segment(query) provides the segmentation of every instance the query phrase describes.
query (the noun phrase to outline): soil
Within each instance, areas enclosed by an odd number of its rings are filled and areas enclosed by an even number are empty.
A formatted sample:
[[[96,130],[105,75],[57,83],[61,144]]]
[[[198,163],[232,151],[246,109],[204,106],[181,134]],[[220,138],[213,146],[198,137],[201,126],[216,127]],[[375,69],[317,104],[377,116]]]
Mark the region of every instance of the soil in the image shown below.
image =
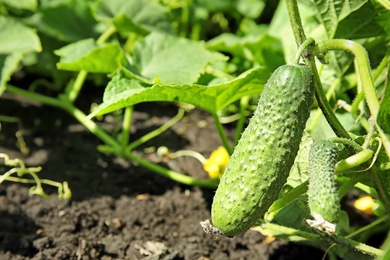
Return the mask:
[[[23,155],[17,145],[15,134],[20,128],[17,124],[3,121],[0,133],[0,152],[8,154],[12,158],[21,158],[29,167],[42,166],[39,177],[61,182],[67,181],[72,191],[72,199],[64,201],[58,198],[56,189],[44,186],[50,198],[29,195],[29,185],[7,182],[0,185],[0,259],[195,259],[199,260],[214,259],[322,259],[323,252],[307,245],[276,241],[271,242],[256,231],[249,231],[235,238],[215,237],[205,234],[198,222],[210,218],[210,207],[214,191],[179,184],[116,156],[100,153],[96,148],[102,142],[65,112],[10,95],[3,95],[0,101],[0,114],[19,118],[23,128],[23,138],[30,151],[28,155]],[[173,150],[186,149],[195,150],[207,156],[220,144],[212,117],[203,111],[194,110],[186,114],[185,118],[163,134],[137,149],[146,159],[159,162],[155,153],[145,153],[144,149],[164,145]],[[177,111],[176,106],[152,103],[136,106],[130,136],[136,139],[170,119]],[[184,157],[164,163],[171,168],[199,178],[208,178],[200,163],[193,158]],[[114,132],[117,126],[115,116],[107,116],[100,124],[108,130]],[[88,112],[88,107],[81,104],[82,109]]]

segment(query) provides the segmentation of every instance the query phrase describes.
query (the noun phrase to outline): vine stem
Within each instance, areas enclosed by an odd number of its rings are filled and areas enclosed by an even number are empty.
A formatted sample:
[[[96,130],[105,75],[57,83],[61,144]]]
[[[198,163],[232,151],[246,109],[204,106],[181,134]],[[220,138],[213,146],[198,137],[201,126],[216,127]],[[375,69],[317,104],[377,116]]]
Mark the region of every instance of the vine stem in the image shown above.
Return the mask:
[[[148,133],[136,140],[132,142],[128,145],[126,149],[130,151],[134,149],[140,145],[156,137],[162,133],[164,132],[175,124],[180,120],[182,119],[185,113],[184,109],[180,108],[176,116],[175,116],[167,122],[158,128]]]
[[[346,51],[353,54],[356,59],[356,71],[358,75],[359,82],[362,87],[364,93],[366,97],[367,104],[369,108],[371,114],[376,121],[380,105],[378,99],[376,95],[371,76],[371,72],[370,72],[368,55],[366,51],[363,46],[356,42],[350,40],[340,39],[333,39],[317,43],[317,50],[321,53],[326,53],[331,50],[339,50]]]
[[[286,3],[290,21],[293,33],[295,38],[296,44],[298,48],[306,39],[306,37],[303,28],[300,16],[298,5],[296,0],[286,0]]]
[[[81,70],[77,75],[77,76],[73,84],[68,84],[68,85],[65,90],[65,93],[69,101],[74,102],[77,98],[82,88],[86,78],[88,74],[88,72],[84,70]],[[112,34],[116,32],[116,30],[115,26],[111,25],[103,32],[97,40],[96,39],[97,44],[104,44],[109,38]]]
[[[258,231],[265,234],[270,233],[271,236],[276,234],[280,236],[287,235],[295,237],[301,240],[320,241],[326,241],[331,243],[335,243],[348,248],[352,248],[363,253],[375,256],[381,256],[385,253],[381,250],[373,247],[357,241],[339,236],[335,235],[319,234],[315,234],[304,231],[275,224],[263,222],[260,226],[252,228]]]
[[[130,138],[130,129],[133,111],[133,106],[129,106],[124,109],[124,113],[122,126],[122,130],[119,141],[121,142],[122,146],[123,147],[127,146],[129,142]]]
[[[317,43],[316,47],[318,52],[324,54],[331,50],[340,50],[352,53],[355,57],[356,72],[358,76],[358,83],[362,88],[362,92],[364,93],[369,110],[371,114],[371,119],[374,123],[383,142],[384,147],[387,155],[390,160],[390,143],[389,139],[377,123],[377,118],[380,107],[380,104],[376,94],[371,75],[369,64],[369,60],[368,55],[364,47],[358,43],[353,41],[342,39],[334,39]]]
[[[219,117],[217,113],[212,113],[212,115],[216,124],[217,128],[219,134],[223,144],[226,150],[227,150],[230,156],[233,152],[233,150],[230,144],[229,143],[228,139],[225,132],[224,131],[222,124]]]
[[[346,138],[350,138],[349,134],[342,125],[336,116],[327,100],[326,96],[324,92],[313,56],[308,56],[305,60],[305,62],[311,69],[314,75],[315,95],[319,106],[328,122],[337,136]],[[299,12],[298,5],[296,0],[286,0],[287,8],[294,37],[298,48],[306,41],[306,37],[303,28]]]
[[[78,109],[68,100],[66,96],[61,96],[57,98],[48,97],[40,94],[27,91],[7,84],[7,91],[30,99],[38,101],[46,105],[50,105],[64,110],[68,112],[82,124],[92,133],[100,139],[106,144],[110,146],[115,154],[121,155],[165,177],[167,177],[177,182],[188,185],[194,185],[209,188],[216,188],[219,180],[212,179],[208,180],[201,180],[173,171],[144,159],[132,153],[126,149],[123,149],[121,144],[106,132],[93,121],[86,116],[83,112]]]

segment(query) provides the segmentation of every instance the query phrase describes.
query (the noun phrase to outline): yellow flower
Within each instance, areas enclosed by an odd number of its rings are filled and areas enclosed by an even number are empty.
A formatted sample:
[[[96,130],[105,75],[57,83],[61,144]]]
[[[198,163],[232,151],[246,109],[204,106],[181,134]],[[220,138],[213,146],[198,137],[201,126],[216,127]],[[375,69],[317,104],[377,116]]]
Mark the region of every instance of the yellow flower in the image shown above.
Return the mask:
[[[221,146],[212,152],[210,156],[203,164],[204,169],[208,172],[210,178],[220,178],[223,174],[225,170],[227,164],[230,158],[230,157],[227,151],[224,147]]]
[[[358,199],[354,202],[354,207],[359,210],[369,215],[373,215],[373,208],[372,208],[374,203],[374,199],[370,196],[364,196]]]

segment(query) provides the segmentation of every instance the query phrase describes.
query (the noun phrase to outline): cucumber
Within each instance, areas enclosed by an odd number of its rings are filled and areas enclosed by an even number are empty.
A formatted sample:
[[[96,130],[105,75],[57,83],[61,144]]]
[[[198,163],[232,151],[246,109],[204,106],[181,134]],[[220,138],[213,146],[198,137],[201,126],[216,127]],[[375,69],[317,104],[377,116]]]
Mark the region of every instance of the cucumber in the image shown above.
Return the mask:
[[[309,185],[307,194],[309,207],[312,216],[317,220],[322,219],[329,223],[336,224],[339,218],[340,204],[338,193],[337,184],[335,180],[335,166],[337,161],[338,151],[336,145],[332,142],[328,140],[319,140],[312,144],[309,154]]]
[[[211,221],[213,233],[219,233],[215,230],[227,236],[234,236],[244,232],[254,225],[264,214],[270,206],[277,198],[282,188],[285,183],[298,151],[300,142],[306,122],[309,116],[314,94],[313,75],[311,70],[305,65],[283,65],[274,71],[264,88],[253,116],[242,135],[226,168],[214,197],[211,213]]]

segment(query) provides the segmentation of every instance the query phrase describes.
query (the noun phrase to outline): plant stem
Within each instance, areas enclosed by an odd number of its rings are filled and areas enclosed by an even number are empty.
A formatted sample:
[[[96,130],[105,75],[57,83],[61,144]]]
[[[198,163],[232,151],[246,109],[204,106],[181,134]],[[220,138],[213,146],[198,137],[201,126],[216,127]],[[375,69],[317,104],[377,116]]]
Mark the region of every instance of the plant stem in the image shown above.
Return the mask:
[[[88,74],[88,72],[84,70],[83,70],[79,72],[73,84],[69,84],[66,89],[65,92],[69,101],[74,102],[77,98],[81,90],[86,78]]]
[[[299,230],[275,224],[269,223],[262,223],[260,227],[256,227],[253,229],[266,233],[269,229],[271,234],[277,234],[277,236],[285,235],[299,237],[312,241],[326,241],[331,243],[335,243],[345,247],[354,249],[363,253],[375,256],[380,256],[384,254],[382,250],[366,245],[366,244],[336,235],[329,235],[322,233],[319,235]]]
[[[125,156],[125,157],[138,163],[146,168],[151,170],[163,176],[170,178],[175,181],[188,185],[196,185],[209,188],[216,188],[219,180],[212,179],[210,180],[201,180],[167,169],[166,168],[148,161],[133,154],[128,150],[123,150],[121,144],[90,119],[81,111],[75,107],[72,103],[67,100],[67,97],[61,97],[58,99],[41,95],[41,94],[34,93],[11,86],[7,84],[7,91],[30,99],[38,101],[46,105],[54,106],[63,109],[68,112],[73,116],[91,132],[109,146],[111,146],[114,153]],[[183,112],[179,112],[175,117],[177,119]]]
[[[271,222],[278,212],[298,198],[306,192],[308,188],[308,181],[306,181],[289,191],[280,198],[275,201],[270,207],[268,210],[264,219]]]
[[[127,146],[127,150],[131,151],[132,150],[138,146],[156,137],[171,127],[175,124],[181,119],[183,118],[184,114],[184,109],[179,108],[178,114],[167,122],[158,128],[146,134],[140,138],[134,141]]]
[[[366,97],[367,104],[372,116],[376,120],[380,106],[379,103],[372,80],[370,71],[368,55],[366,51],[363,46],[356,42],[348,40],[342,39],[333,39],[317,43],[317,48],[320,53],[326,53],[331,50],[342,50],[351,53],[355,56],[357,65],[356,70],[357,75],[358,73],[358,78],[363,89],[363,91]]]
[[[128,145],[130,138],[130,129],[133,111],[133,106],[129,106],[131,107],[127,107],[124,109],[124,113],[122,125],[122,129],[120,141],[122,145],[122,147],[124,147]]]
[[[294,64],[299,64],[299,61],[303,55],[305,57],[308,52],[307,53],[308,46],[309,48],[312,44],[314,47],[315,42],[313,38],[308,38],[310,39],[305,40],[300,46],[298,50],[295,55],[294,60]]]
[[[78,74],[73,84],[69,84],[65,90],[65,94],[70,102],[74,102],[77,98],[84,84],[86,78],[88,74],[88,72],[84,70],[81,70]],[[103,32],[97,40],[97,44],[102,44],[109,39],[109,38],[116,30],[116,28],[112,25],[111,25]]]
[[[330,125],[337,136],[345,138],[350,139],[350,137],[348,133],[338,119],[332,109],[329,103],[323,90],[323,88],[317,70],[314,59],[312,57],[310,61],[310,66],[314,74],[314,78],[315,94],[318,104],[322,111],[329,124]]]
[[[197,186],[209,188],[216,188],[218,184],[219,180],[217,179],[202,180],[196,179],[186,175],[167,169],[166,168],[148,161],[128,151],[124,151],[123,156],[139,164],[144,167],[149,169],[163,176],[171,179],[177,182],[184,184],[193,186]]]
[[[63,103],[59,100],[56,98],[54,98],[42,95],[28,91],[24,90],[8,84],[6,88],[6,91],[17,95],[23,96],[32,100],[35,100],[41,103],[55,107],[64,109],[63,108]]]
[[[249,104],[249,98],[250,97],[246,96],[240,99],[240,110],[239,114],[240,116],[237,122],[235,133],[234,142],[234,146],[236,146],[240,138],[243,131],[246,118],[245,113],[246,110]]]
[[[229,143],[228,139],[221,123],[218,115],[216,114],[218,113],[212,113],[212,115],[214,119],[219,134],[223,144],[226,150],[227,150],[229,154],[230,156],[233,152],[233,150]]]
[[[102,44],[106,42],[111,36],[113,34],[116,32],[116,29],[114,25],[110,25],[100,36],[96,41],[97,44]]]
[[[315,95],[319,106],[323,112],[325,117],[330,125],[337,136],[346,138],[350,138],[349,134],[344,128],[337,118],[325,96],[315,62],[314,57],[310,56],[305,61],[311,69],[314,75]],[[301,21],[297,1],[295,0],[286,0],[287,7],[291,25],[297,46],[298,48],[306,39],[306,38]]]
[[[306,39],[301,20],[297,2],[296,0],[286,0],[286,3],[290,21],[293,33],[295,38],[296,44],[298,48]]]
[[[321,109],[317,109],[317,111],[312,120],[310,124],[307,128],[307,131],[310,133],[314,128],[323,114]],[[342,78],[337,78],[332,84],[327,93],[326,92],[326,96],[327,100],[329,100],[337,87],[340,85],[341,79]]]

